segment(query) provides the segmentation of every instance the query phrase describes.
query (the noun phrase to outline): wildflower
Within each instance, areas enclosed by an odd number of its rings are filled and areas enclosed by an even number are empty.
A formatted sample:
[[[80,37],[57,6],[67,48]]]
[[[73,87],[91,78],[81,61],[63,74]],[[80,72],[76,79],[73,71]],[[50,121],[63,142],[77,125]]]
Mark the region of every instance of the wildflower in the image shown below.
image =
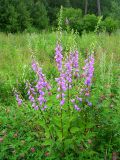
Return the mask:
[[[75,99],[71,99],[71,102],[74,103],[75,103]]]
[[[88,102],[88,106],[92,106],[92,103],[90,102]]]
[[[82,98],[77,97],[77,100],[80,102],[82,102]]]
[[[37,110],[40,108],[37,106],[35,106],[34,109]]]
[[[55,51],[55,60],[57,65],[58,71],[62,71],[62,61],[63,57],[62,52],[62,48],[60,44],[57,44]]]
[[[41,109],[44,111],[47,107],[48,106],[45,106]]]
[[[37,71],[38,67],[35,61],[32,62],[32,67],[33,71]]]
[[[80,111],[80,108],[75,104],[74,106],[75,110]]]
[[[45,105],[46,101],[45,96],[45,90],[49,91],[51,88],[51,87],[47,81],[46,82],[46,78],[45,76],[42,72],[42,68],[38,67],[37,63],[34,61],[32,64],[32,68],[36,74],[37,74],[38,78],[36,86],[35,86],[39,94],[39,97],[37,99],[42,110],[44,110],[48,107],[44,106],[44,108],[43,105]],[[39,107],[36,105],[35,101],[34,96],[33,96],[31,95],[35,95],[35,94],[30,95],[32,96],[30,98],[31,102],[34,102],[33,107],[36,109],[34,110],[38,110]],[[32,90],[33,92],[33,89]]]
[[[89,91],[85,93],[85,96],[89,96],[90,95]]]
[[[49,152],[45,152],[45,156],[47,157],[51,154]]]
[[[85,64],[86,63],[84,67],[83,68],[84,72],[83,77],[85,77],[85,85],[90,86],[91,84],[92,79],[94,71],[94,58],[92,54],[91,56],[87,57],[89,58],[85,60]]]
[[[30,149],[33,154],[35,152],[35,148],[33,147]]]
[[[65,74],[61,73],[59,78],[56,78],[56,82],[58,83],[58,87],[57,91],[58,91],[57,99],[60,99],[61,102],[60,103],[61,106],[64,105],[65,101],[65,94],[64,93],[67,89],[65,77]]]
[[[32,106],[35,110],[37,107],[35,100],[35,97],[36,93],[34,88],[32,87],[30,83],[28,83],[27,81],[26,86],[28,89],[28,93],[29,99],[32,104]]]
[[[73,75],[76,77],[80,76],[79,75],[79,57],[78,59],[79,55],[79,54],[77,50],[76,50],[73,55],[73,65],[74,71]]]
[[[65,101],[64,97],[60,102],[60,105],[63,106],[65,102]]]
[[[70,88],[71,85],[70,84],[72,81],[72,61],[70,57],[68,57],[66,61],[68,62],[66,62],[64,68],[65,66],[65,75],[66,83],[68,83]]]
[[[15,89],[15,94],[16,100],[18,104],[18,106],[21,106],[23,101],[20,97],[16,90]]]
[[[87,104],[88,106],[92,106],[92,103],[88,101],[90,100],[86,99]]]

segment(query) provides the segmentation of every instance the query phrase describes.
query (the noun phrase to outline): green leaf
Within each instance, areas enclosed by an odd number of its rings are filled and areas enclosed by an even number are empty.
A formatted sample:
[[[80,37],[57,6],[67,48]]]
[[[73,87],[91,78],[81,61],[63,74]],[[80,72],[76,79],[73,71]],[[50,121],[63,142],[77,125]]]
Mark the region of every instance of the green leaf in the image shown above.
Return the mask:
[[[58,127],[60,128],[61,126],[61,122],[59,117],[54,117],[53,119],[53,123]]]
[[[48,146],[49,146],[53,143],[51,139],[47,139],[47,141],[46,139],[44,143],[43,141],[43,145]]]
[[[62,141],[62,131],[57,129],[56,132],[57,135],[59,140]]]
[[[77,127],[72,127],[70,130],[71,133],[75,133],[79,131],[80,129]]]

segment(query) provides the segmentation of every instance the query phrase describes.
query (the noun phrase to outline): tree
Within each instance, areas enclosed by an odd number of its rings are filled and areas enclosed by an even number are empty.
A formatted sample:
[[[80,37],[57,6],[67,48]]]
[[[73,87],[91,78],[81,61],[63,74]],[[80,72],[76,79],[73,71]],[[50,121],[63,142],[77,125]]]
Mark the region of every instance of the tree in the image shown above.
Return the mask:
[[[87,14],[88,10],[88,0],[85,0],[85,16]]]
[[[11,3],[10,4],[8,0],[1,0],[0,3],[0,30],[6,32],[16,32],[18,29],[18,20],[17,22],[18,15],[15,7]]]
[[[120,1],[115,0],[117,1],[112,1],[111,8],[111,12],[109,14],[110,18],[111,16],[112,18],[120,21]]]
[[[100,0],[97,0],[97,3],[98,15],[101,16],[101,9]]]
[[[26,6],[24,2],[20,1],[17,5],[16,7],[18,15],[18,19],[17,17],[18,21],[18,25],[19,31],[23,31],[31,26],[31,20],[29,11],[28,11]]]
[[[71,7],[70,0],[66,0],[65,3],[65,7]]]
[[[47,15],[47,11],[44,5],[41,1],[39,1],[35,3],[32,8],[31,13],[32,22],[33,26],[34,26],[39,29],[45,29],[48,25],[49,20],[48,19]]]

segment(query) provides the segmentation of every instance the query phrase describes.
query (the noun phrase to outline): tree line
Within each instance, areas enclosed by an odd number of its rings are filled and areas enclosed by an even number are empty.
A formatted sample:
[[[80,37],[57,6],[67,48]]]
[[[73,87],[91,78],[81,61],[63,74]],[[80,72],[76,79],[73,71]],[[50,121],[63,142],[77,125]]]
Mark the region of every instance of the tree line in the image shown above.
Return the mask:
[[[11,32],[13,33],[18,32],[22,32],[26,30],[30,30],[35,29],[39,30],[46,29],[56,26],[57,22],[57,16],[59,12],[61,5],[66,8],[73,8],[74,10],[81,9],[82,12],[82,16],[89,14],[93,14],[97,16],[99,16],[103,15],[104,19],[107,17],[111,17],[116,20],[120,21],[120,1],[118,0],[0,0],[0,31],[5,32]],[[75,13],[70,13],[73,14]]]

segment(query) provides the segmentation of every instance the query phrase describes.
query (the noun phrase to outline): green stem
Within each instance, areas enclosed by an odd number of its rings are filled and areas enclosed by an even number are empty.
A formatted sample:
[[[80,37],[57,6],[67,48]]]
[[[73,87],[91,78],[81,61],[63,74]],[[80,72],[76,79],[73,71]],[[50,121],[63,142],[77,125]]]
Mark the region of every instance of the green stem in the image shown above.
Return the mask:
[[[63,137],[63,111],[61,106],[60,110],[60,114],[61,122],[61,127],[62,139],[62,148],[64,146]],[[61,96],[61,101],[62,99],[62,94]]]
[[[70,119],[70,93],[69,86],[69,82],[68,85],[68,107],[69,117]]]

